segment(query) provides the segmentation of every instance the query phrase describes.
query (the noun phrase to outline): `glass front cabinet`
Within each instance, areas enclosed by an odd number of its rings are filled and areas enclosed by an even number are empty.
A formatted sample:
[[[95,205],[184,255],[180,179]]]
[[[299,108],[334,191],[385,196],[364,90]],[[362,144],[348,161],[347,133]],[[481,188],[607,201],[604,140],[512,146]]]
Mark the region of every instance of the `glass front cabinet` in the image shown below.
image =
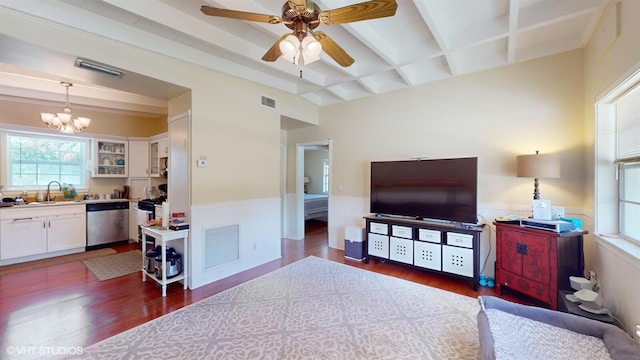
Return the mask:
[[[93,160],[92,173],[92,177],[128,177],[128,141],[122,141],[112,140],[92,139],[93,148],[92,159]]]
[[[166,171],[168,160],[169,151],[168,148],[168,142],[166,137],[158,139],[152,140],[150,142],[150,177],[166,177]]]

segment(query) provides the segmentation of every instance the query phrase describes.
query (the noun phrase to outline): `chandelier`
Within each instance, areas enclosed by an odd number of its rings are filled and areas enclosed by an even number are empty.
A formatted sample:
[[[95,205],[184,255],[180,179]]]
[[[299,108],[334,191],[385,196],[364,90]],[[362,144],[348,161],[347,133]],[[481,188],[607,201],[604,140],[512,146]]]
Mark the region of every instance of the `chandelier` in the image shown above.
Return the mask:
[[[57,130],[63,133],[71,134],[83,132],[89,125],[91,121],[91,119],[83,117],[72,118],[70,105],[69,104],[69,87],[73,86],[73,83],[61,82],[61,85],[65,86],[66,92],[66,102],[62,113],[53,114],[49,113],[41,113],[41,120],[51,129]]]

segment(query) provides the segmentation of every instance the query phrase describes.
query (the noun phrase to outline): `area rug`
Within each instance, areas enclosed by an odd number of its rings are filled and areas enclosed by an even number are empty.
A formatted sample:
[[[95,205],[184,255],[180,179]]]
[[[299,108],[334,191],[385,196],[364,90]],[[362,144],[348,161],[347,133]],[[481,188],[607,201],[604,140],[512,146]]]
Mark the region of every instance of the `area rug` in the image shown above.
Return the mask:
[[[390,359],[478,359],[480,351],[476,321],[479,305],[476,299],[315,257],[307,258],[173,312],[85,348],[81,358],[102,359]]]
[[[0,266],[0,276],[8,275],[25,271],[33,270],[66,263],[94,258],[114,254],[117,252],[110,248],[103,248],[105,249],[100,249],[88,251],[45,259],[31,261],[22,263]]]
[[[143,265],[142,262],[142,252],[139,250],[132,250],[130,251],[124,252],[102,257],[90,259],[83,261],[84,265],[101,281],[110,279],[141,271]]]

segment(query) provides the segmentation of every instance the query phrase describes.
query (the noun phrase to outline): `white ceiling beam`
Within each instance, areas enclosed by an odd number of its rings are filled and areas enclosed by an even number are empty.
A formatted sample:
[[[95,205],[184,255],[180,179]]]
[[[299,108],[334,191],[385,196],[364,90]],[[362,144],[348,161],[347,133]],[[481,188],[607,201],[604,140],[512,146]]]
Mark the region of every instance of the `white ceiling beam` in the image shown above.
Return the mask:
[[[435,40],[442,51],[442,53],[446,60],[450,70],[454,77],[458,74],[458,70],[455,64],[452,60],[452,55],[450,51],[447,46],[446,42],[443,35],[432,17],[430,12],[427,6],[425,1],[417,0],[413,0],[415,5],[424,21],[430,30]],[[431,3],[433,7],[436,4]]]
[[[510,0],[508,12],[509,12],[508,38],[507,49],[507,63],[510,64],[514,63],[517,44],[517,38],[518,34],[517,30],[519,17],[520,4],[520,0]]]

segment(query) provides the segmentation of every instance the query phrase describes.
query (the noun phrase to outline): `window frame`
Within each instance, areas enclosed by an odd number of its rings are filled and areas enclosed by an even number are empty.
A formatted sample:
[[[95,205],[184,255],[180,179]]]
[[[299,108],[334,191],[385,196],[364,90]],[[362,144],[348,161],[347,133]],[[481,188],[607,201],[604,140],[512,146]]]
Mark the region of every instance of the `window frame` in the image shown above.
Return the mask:
[[[620,172],[622,168],[621,163],[629,163],[617,160],[616,101],[631,91],[640,87],[640,62],[635,67],[612,86],[596,98],[595,104],[595,155],[594,162],[595,170],[594,225],[596,235],[608,238],[618,238],[635,248],[640,252],[640,239],[635,239],[622,233],[621,190],[620,182],[623,177]],[[617,246],[627,247],[621,243]]]
[[[42,190],[46,189],[47,185],[35,185],[15,186],[9,185],[11,175],[9,166],[10,162],[9,141],[10,136],[37,138],[40,139],[48,139],[78,141],[84,143],[84,157],[83,161],[84,165],[80,165],[82,172],[81,176],[83,184],[73,184],[76,190],[87,190],[90,185],[90,174],[86,167],[87,161],[90,161],[92,150],[92,141],[90,137],[84,136],[70,136],[66,135],[50,134],[42,132],[24,130],[9,128],[2,128],[0,131],[0,159],[2,159],[0,169],[0,183],[3,184],[2,191],[6,193],[18,193],[26,191]]]

